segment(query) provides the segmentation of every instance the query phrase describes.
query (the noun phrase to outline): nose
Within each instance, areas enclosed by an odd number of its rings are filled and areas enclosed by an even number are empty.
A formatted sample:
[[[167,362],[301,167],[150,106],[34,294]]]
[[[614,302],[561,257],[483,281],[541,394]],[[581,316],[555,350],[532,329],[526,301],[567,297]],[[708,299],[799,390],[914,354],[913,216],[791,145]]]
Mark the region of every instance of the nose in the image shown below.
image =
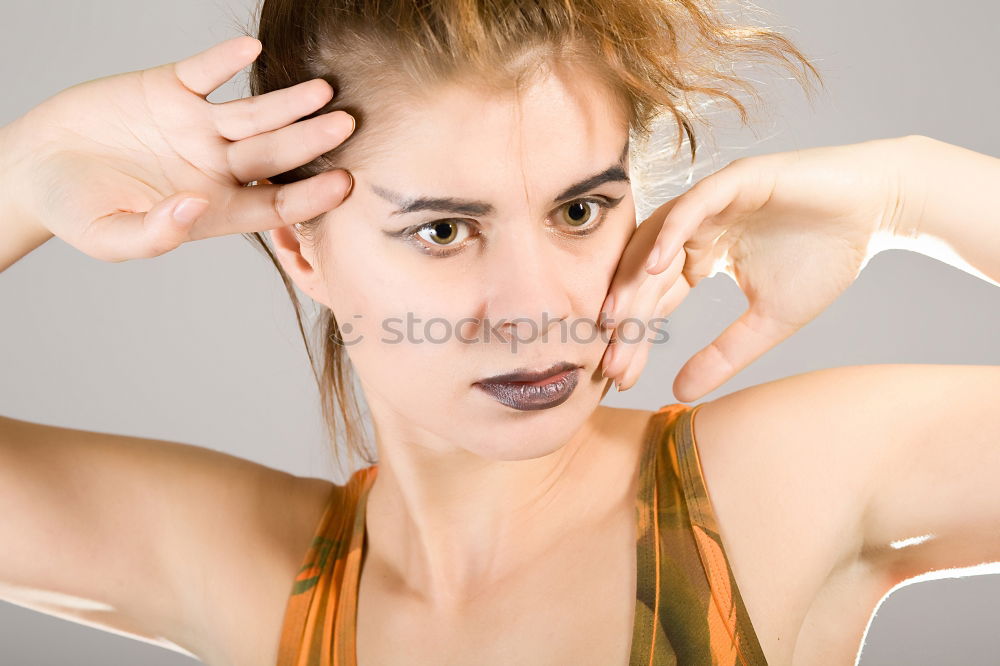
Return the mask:
[[[516,336],[519,341],[533,340],[548,332],[547,342],[557,342],[552,336],[561,321],[568,320],[571,310],[574,270],[580,270],[579,257],[560,249],[558,241],[543,229],[536,228],[530,231],[497,235],[486,259],[486,270],[483,276],[485,301],[483,308],[490,325]]]

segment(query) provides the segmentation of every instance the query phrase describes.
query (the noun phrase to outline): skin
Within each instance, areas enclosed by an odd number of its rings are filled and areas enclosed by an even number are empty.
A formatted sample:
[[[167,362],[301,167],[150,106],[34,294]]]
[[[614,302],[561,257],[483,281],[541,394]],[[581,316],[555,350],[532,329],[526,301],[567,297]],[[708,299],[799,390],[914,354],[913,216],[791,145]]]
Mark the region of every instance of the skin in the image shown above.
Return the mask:
[[[619,164],[629,136],[623,116],[595,80],[579,75],[569,82],[550,70],[518,94],[499,99],[453,83],[433,92],[422,105],[408,105],[407,120],[384,140],[407,148],[355,171],[352,194],[324,219],[320,240],[312,247],[287,227],[270,232],[282,264],[299,288],[352,325],[348,353],[362,383],[375,428],[380,472],[368,502],[373,559],[433,607],[460,606],[513,573],[579,526],[580,507],[594,502],[595,471],[580,460],[600,456],[608,436],[598,429],[596,409],[609,384],[599,370],[608,337],[596,320],[622,251],[635,229],[635,210],[628,181],[606,182],[582,194],[621,201],[606,213],[595,204],[575,214],[592,233],[579,237],[567,211],[580,197],[561,203],[553,198],[572,184]],[[579,385],[568,400],[555,408],[524,412],[504,406],[472,385],[479,379],[523,367],[540,369],[565,360],[581,365]],[[465,318],[507,322],[520,318],[516,345],[485,339],[482,325],[464,324],[461,335],[481,342],[467,345],[453,335],[442,344],[427,343],[423,327],[402,343],[382,331],[382,321],[410,313],[424,321],[436,317],[455,323]],[[482,200],[495,206],[495,214],[472,217],[426,211],[394,216],[395,206],[377,193],[386,190],[417,196],[452,197]],[[408,240],[385,235],[409,226],[458,219],[446,247],[435,246],[431,233]],[[525,319],[541,324],[546,314],[551,322],[548,342],[531,338]],[[557,319],[580,320],[577,338],[559,335]],[[451,253],[444,257],[430,256],[420,249]],[[440,325],[429,334],[442,336]]]
[[[991,196],[1000,177],[1000,160],[919,136],[737,160],[668,203],[637,227],[626,189],[621,203],[595,235],[567,240],[551,228],[553,194],[619,158],[625,128],[593,83],[577,72],[570,87],[543,76],[516,98],[485,100],[468,88],[441,88],[395,140],[408,146],[391,163],[356,172],[354,185],[338,170],[290,186],[242,186],[303,163],[343,142],[354,125],[340,112],[296,123],[333,94],[321,81],[217,106],[203,99],[260,52],[255,40],[233,40],[179,63],[84,84],[54,97],[0,132],[0,200],[6,213],[0,268],[54,236],[107,262],[156,256],[193,239],[270,229],[282,263],[301,289],[368,333],[404,307],[420,316],[593,317],[610,290],[616,310],[642,317],[669,311],[722,255],[751,305],[745,315],[685,366],[674,385],[677,398],[698,398],[819,313],[857,275],[876,231],[938,238],[995,285],[1000,273],[995,238],[1000,225]],[[375,418],[381,470],[369,504],[370,549],[361,580],[357,646],[362,663],[626,663],[634,604],[634,499],[639,443],[649,412],[601,407],[603,343],[533,342],[522,347],[379,344],[375,333],[349,349]],[[1000,375],[993,366],[887,365],[824,369],[759,384],[701,404],[694,434],[724,546],[769,664],[851,663],[874,604],[895,584],[924,572],[1000,560],[995,479],[1000,472],[1000,424],[988,396],[1000,393]],[[0,488],[14,510],[0,519],[0,592],[5,600],[191,653],[212,664],[273,664],[288,589],[328,498],[330,481],[293,476],[197,446],[47,426],[0,417]],[[493,202],[498,214],[478,220],[480,239],[448,259],[433,259],[382,233],[402,226],[371,184],[412,195],[475,197]],[[469,386],[483,376],[567,358],[586,367],[573,398],[551,411],[513,413]],[[303,245],[291,225],[329,210],[324,242]],[[609,373],[632,383],[645,361],[642,347],[613,360]],[[203,199],[183,220],[170,212],[189,197]],[[643,268],[656,249],[668,264]],[[518,620],[497,636],[496,617]],[[792,262],[801,247],[810,247],[810,262]],[[87,501],[66,504],[65,487]],[[902,549],[892,544],[917,536],[927,537]],[[96,107],[126,123],[106,123]]]

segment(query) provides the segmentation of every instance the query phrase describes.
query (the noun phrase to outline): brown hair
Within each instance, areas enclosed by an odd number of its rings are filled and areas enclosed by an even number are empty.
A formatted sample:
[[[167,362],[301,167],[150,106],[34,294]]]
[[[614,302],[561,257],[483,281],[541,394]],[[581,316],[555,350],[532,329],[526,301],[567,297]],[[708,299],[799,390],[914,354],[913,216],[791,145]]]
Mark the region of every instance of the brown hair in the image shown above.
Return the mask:
[[[297,181],[345,164],[355,165],[388,147],[366,137],[373,132],[364,119],[377,108],[378,128],[402,119],[406,101],[417,99],[436,83],[458,81],[485,86],[519,86],[540,65],[576,64],[596,74],[623,108],[635,150],[649,139],[653,119],[673,116],[677,129],[676,154],[686,137],[694,163],[697,147],[694,121],[704,121],[695,110],[698,100],[716,98],[733,104],[745,126],[749,118],[744,104],[725,88],[736,85],[760,102],[759,93],[747,79],[722,71],[738,64],[775,59],[809,92],[808,71],[821,80],[819,73],[788,39],[770,28],[729,21],[715,0],[264,0],[260,7],[257,36],[264,46],[250,73],[250,92],[255,96],[317,78],[328,80],[335,92],[333,99],[310,117],[342,108],[356,117],[357,131],[342,145],[306,165],[269,179],[278,184]],[[337,462],[342,463],[336,443],[338,415],[343,422],[348,455],[375,464],[375,453],[365,446],[353,378],[335,314],[327,309],[317,321],[322,353],[318,363],[302,323],[302,309],[291,282],[260,233],[244,234],[264,251],[277,269],[288,291],[319,389],[323,414]],[[300,226],[300,235],[313,242],[322,231],[319,217]],[[736,6],[744,14],[754,7]]]

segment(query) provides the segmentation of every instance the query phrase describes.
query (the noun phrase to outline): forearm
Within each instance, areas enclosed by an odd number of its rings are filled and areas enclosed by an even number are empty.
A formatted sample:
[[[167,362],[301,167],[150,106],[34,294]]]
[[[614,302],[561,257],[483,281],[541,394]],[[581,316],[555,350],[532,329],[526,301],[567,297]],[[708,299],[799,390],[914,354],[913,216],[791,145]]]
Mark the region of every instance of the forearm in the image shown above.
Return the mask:
[[[908,136],[899,140],[902,191],[899,215],[894,229],[895,247],[913,250],[942,261],[1000,286],[1000,159],[923,136]]]
[[[13,126],[0,126],[0,273],[53,236],[46,228],[31,217],[18,203],[17,192],[18,188],[16,175],[19,161]]]

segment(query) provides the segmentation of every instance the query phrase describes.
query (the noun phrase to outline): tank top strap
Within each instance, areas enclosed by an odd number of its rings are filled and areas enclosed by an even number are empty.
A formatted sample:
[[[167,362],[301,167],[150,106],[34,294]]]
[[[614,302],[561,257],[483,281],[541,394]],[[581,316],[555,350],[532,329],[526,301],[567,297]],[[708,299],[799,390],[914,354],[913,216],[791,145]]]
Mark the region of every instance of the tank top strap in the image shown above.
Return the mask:
[[[707,491],[693,431],[693,420],[700,406],[672,403],[656,409],[647,428],[637,503],[637,598],[630,666],[669,664],[697,664],[731,666],[758,666],[767,665],[723,548],[715,516]]]
[[[357,600],[357,592],[364,549],[364,504],[377,472],[377,465],[357,470],[345,485],[335,485],[332,489],[322,516],[292,586],[282,625],[277,666],[355,666],[354,628]]]

